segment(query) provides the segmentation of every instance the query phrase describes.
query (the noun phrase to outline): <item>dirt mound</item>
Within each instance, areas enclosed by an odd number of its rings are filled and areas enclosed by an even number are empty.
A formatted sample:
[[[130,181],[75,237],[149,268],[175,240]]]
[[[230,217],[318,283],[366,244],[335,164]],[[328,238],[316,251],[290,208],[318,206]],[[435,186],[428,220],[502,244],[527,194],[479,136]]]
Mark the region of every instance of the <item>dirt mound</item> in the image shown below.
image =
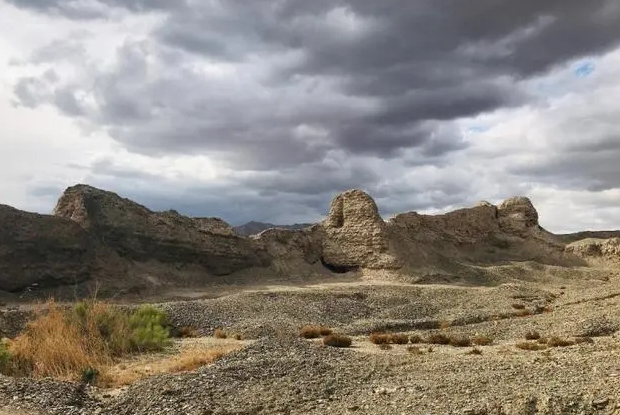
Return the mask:
[[[614,238],[604,239],[588,238],[571,243],[566,246],[566,251],[574,254],[587,260],[598,261],[607,261],[620,262],[620,238],[616,237]]]

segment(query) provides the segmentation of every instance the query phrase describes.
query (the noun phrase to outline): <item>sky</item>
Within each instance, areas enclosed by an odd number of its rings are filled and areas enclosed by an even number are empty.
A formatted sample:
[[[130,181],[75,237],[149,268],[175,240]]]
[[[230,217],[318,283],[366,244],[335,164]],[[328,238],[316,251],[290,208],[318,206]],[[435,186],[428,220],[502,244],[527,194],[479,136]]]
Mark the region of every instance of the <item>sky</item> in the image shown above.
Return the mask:
[[[620,228],[620,2],[616,0],[415,0],[267,0],[0,0],[0,203],[35,212],[50,213],[64,188],[81,182],[115,192],[156,210],[173,209],[192,216],[218,216],[235,225],[254,220],[282,224],[322,220],[335,194],[354,187],[367,191],[376,201],[384,218],[403,211],[438,213],[473,205],[481,199],[496,203],[515,195],[528,196],[537,208],[542,226],[555,233]]]

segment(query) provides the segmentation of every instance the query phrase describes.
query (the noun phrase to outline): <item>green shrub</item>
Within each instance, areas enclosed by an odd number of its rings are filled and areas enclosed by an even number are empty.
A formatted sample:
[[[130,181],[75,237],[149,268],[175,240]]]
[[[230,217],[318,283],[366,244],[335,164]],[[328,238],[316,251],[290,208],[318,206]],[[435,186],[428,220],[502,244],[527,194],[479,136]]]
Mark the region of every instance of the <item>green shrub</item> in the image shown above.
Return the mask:
[[[168,321],[165,312],[161,311],[150,305],[144,305],[129,316],[129,323],[132,331],[131,342],[133,348],[142,351],[148,350],[150,351],[161,350],[170,345],[170,331],[168,327]]]
[[[0,373],[8,374],[10,371],[12,360],[12,355],[9,349],[8,339],[4,338],[0,341]]]

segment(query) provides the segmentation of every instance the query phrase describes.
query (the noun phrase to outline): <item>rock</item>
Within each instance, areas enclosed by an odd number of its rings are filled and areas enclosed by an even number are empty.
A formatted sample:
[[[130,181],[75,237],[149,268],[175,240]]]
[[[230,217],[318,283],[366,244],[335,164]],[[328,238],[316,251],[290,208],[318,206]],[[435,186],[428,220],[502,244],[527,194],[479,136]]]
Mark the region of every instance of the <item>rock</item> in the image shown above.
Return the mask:
[[[335,197],[331,204],[329,215],[322,224],[325,234],[322,246],[323,260],[326,265],[336,270],[354,270],[359,268],[382,269],[394,269],[400,267],[399,261],[390,253],[390,237],[385,223],[379,214],[377,206],[373,199],[363,191],[354,189],[342,193]]]
[[[89,278],[95,266],[99,244],[88,232],[77,223],[64,218],[21,211],[5,205],[0,205],[0,290],[21,293],[29,289],[39,289],[79,283]]]
[[[525,236],[530,229],[538,226],[538,214],[529,198],[519,196],[510,198],[501,203],[498,208],[498,215],[500,227],[506,232],[516,234],[520,236]]]
[[[609,398],[606,397],[602,398],[596,399],[592,401],[592,406],[597,409],[601,409],[606,407],[607,406],[609,402]]]
[[[607,239],[589,238],[576,241],[571,243],[566,246],[565,250],[582,258],[600,260],[609,260],[615,262],[620,261],[620,238],[616,237]]]
[[[262,246],[249,239],[238,236],[222,220],[205,218],[194,219],[180,215],[176,211],[154,212],[128,199],[122,198],[114,193],[83,185],[77,185],[67,189],[59,200],[54,210],[54,216],[70,219],[78,223],[104,244],[115,250],[121,257],[136,261],[156,260],[165,263],[199,264],[207,271],[215,275],[226,275],[238,270],[254,267],[264,267],[270,265],[270,258]]]

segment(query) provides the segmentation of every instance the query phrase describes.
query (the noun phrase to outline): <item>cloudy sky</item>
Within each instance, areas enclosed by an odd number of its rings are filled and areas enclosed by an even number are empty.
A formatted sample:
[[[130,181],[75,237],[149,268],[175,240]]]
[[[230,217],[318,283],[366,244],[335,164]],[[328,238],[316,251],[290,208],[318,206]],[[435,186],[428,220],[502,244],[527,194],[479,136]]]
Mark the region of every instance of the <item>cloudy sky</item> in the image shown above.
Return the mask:
[[[114,191],[157,210],[173,208],[185,214],[222,217],[235,225],[253,219],[287,224],[321,219],[335,193],[351,188],[365,189],[376,199],[385,218],[398,211],[438,212],[471,205],[482,198],[495,203],[513,195],[530,196],[540,213],[542,226],[555,232],[620,228],[620,2],[616,0],[347,0],[0,0],[0,202],[26,210],[49,213],[62,190],[76,183],[86,183]]]

